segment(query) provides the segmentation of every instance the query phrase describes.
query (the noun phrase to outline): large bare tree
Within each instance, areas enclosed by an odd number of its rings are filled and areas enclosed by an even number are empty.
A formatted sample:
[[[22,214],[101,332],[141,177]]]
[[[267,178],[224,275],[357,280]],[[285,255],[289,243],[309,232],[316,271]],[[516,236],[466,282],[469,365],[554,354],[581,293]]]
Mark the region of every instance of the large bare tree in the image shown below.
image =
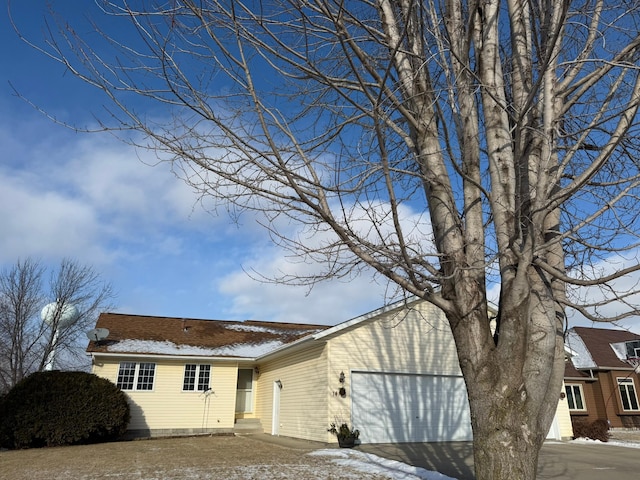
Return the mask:
[[[84,266],[73,260],[63,259],[58,267],[50,272],[49,282],[45,282],[46,269],[40,261],[28,258],[20,261],[0,272],[0,393],[7,391],[29,374],[49,368],[77,368],[83,363],[79,356],[81,349],[78,340],[86,339],[84,333],[92,328],[100,311],[109,307],[109,302],[113,297],[112,287],[107,283],[103,282],[92,267]],[[43,322],[42,313],[45,308],[46,314]]]
[[[637,313],[634,286],[623,289],[615,281],[638,271],[638,104],[640,98],[638,2],[593,0],[402,0],[124,1],[97,1],[95,31],[82,37],[62,19],[49,23],[50,37],[34,46],[65,65],[76,76],[101,90],[108,100],[100,129],[116,130],[137,146],[154,149],[203,195],[217,200],[234,214],[255,210],[277,243],[326,267],[322,275],[305,279],[284,277],[275,280],[301,283],[372,270],[402,291],[433,303],[445,312],[454,336],[471,407],[477,479],[534,479],[538,455],[556,409],[563,375],[563,336],[568,308],[594,320],[621,319]],[[500,284],[498,314],[492,329],[487,307],[487,291]],[[287,219],[303,227],[301,235],[288,235]],[[603,295],[580,298],[587,287],[602,289]]]

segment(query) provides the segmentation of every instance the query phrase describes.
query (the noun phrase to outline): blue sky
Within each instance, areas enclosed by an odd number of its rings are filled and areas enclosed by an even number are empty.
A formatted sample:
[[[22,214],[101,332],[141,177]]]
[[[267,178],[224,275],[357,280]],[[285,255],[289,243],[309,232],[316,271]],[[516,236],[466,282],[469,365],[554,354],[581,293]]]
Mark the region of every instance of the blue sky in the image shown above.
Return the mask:
[[[255,269],[266,274],[279,271],[309,271],[313,266],[288,261],[286,253],[273,247],[267,235],[252,218],[243,217],[239,225],[232,223],[223,211],[219,216],[206,213],[189,187],[173,175],[166,164],[157,165],[152,153],[131,149],[108,134],[78,134],[53,123],[13,93],[10,83],[24,96],[61,119],[83,125],[93,124],[92,112],[100,112],[102,99],[91,89],[65,72],[63,68],[19,40],[8,22],[5,5],[0,13],[1,66],[0,79],[0,267],[4,268],[29,255],[48,265],[56,265],[65,256],[93,266],[117,290],[117,311],[135,314],[220,319],[247,319],[334,324],[381,306],[384,302],[384,288],[363,277],[347,282],[325,282],[312,289],[265,284],[251,279],[244,271]],[[26,36],[38,40],[42,39],[46,1],[13,2],[14,19]],[[73,21],[96,8],[93,2],[52,2]]]
[[[312,289],[265,284],[252,279],[245,271],[255,270],[266,275],[283,271],[311,273],[317,266],[291,261],[287,253],[272,246],[268,236],[251,216],[244,216],[238,225],[230,221],[222,207],[218,216],[203,210],[194,192],[171,172],[167,164],[158,164],[151,152],[137,151],[107,134],[79,134],[54,123],[14,93],[11,84],[25,97],[63,121],[89,126],[95,124],[92,113],[102,111],[101,97],[54,62],[22,42],[13,31],[4,8],[0,13],[0,226],[0,269],[11,265],[28,255],[54,267],[65,256],[93,266],[117,290],[116,311],[133,314],[220,319],[253,319],[307,323],[334,324],[379,307],[385,302],[385,286],[375,283],[366,275],[347,281],[322,282]],[[45,24],[46,0],[13,1],[14,20],[26,36],[40,42]],[[54,7],[73,23],[89,13],[96,14],[95,2],[52,1]]]

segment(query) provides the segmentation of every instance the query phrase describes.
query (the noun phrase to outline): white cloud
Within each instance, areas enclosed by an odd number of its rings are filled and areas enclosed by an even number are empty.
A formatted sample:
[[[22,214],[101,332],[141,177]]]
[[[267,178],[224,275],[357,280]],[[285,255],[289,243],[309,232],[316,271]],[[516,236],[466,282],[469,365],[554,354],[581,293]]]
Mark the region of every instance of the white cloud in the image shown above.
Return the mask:
[[[183,247],[181,237],[185,231],[205,231],[216,219],[195,206],[196,198],[190,188],[171,173],[167,165],[152,167],[144,164],[133,149],[110,137],[99,135],[72,135],[64,130],[58,136],[59,129],[49,125],[39,137],[13,141],[1,154],[7,160],[0,165],[0,220],[4,233],[0,240],[0,263],[12,262],[19,257],[32,256],[50,258],[69,256],[98,263],[109,262],[118,249],[112,244],[123,241],[135,244],[146,243],[146,248],[157,248],[166,253],[179,254]],[[0,138],[11,137],[12,127],[5,121],[0,123]],[[147,159],[151,159],[151,152],[141,152]]]
[[[0,170],[0,222],[4,234],[0,238],[0,263],[15,261],[19,257],[33,256],[54,257],[70,256],[78,252],[87,252],[94,257],[102,257],[106,255],[105,251],[95,244],[100,229],[91,207],[53,190],[44,190],[39,184],[28,184],[19,177],[9,175]]]
[[[371,280],[370,277],[361,276],[345,281],[336,280],[321,282],[311,288],[302,286],[291,286],[259,282],[250,278],[244,271],[238,270],[219,280],[220,292],[230,297],[231,307],[225,312],[232,317],[239,319],[254,319],[309,324],[334,325],[381,306],[385,303],[385,288]],[[310,270],[299,264],[290,264],[285,257],[273,251],[273,258],[256,261],[255,269],[265,274],[285,270],[291,274],[295,274],[297,269],[300,275],[310,274]]]
[[[375,274],[372,269],[366,267],[346,277],[320,281],[311,287],[276,284],[256,281],[248,276],[247,271],[255,278],[263,277],[267,279],[282,277],[293,279],[316,278],[323,275],[327,263],[315,263],[298,258],[285,250],[256,244],[248,251],[243,263],[244,270],[233,270],[218,281],[219,291],[229,297],[232,305],[227,313],[236,318],[248,318],[314,324],[336,324],[377,308],[390,301],[397,300],[393,287],[389,289],[387,280]],[[387,240],[393,236],[393,227],[383,213],[388,206],[381,203],[372,206],[367,213],[363,207],[355,207],[351,213],[352,217],[361,219],[355,223],[361,235],[373,242],[379,241],[378,233]],[[429,225],[425,224],[424,215],[412,211],[407,207],[402,207],[403,228],[413,236],[412,241],[415,249],[431,250],[428,232]],[[282,222],[275,226],[290,238],[303,239],[305,247],[311,249],[332,243],[335,237],[332,232],[325,231],[312,233],[297,226]],[[368,215],[374,215],[379,221],[373,229],[364,219]],[[341,255],[343,260],[352,256],[344,251]]]

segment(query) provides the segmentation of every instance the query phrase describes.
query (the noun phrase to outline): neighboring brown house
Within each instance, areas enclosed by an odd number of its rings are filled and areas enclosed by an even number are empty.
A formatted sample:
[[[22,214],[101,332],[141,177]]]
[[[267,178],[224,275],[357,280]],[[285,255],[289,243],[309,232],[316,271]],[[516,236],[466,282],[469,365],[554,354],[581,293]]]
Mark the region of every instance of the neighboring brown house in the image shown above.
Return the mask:
[[[640,358],[640,335],[621,330],[603,329],[583,327],[574,327],[567,332],[566,345],[571,353],[571,359],[567,362],[565,370],[565,392],[573,422],[582,419],[590,422],[599,419],[607,420],[611,428],[640,428],[640,406],[637,393],[640,377],[633,367],[637,365],[634,360]]]

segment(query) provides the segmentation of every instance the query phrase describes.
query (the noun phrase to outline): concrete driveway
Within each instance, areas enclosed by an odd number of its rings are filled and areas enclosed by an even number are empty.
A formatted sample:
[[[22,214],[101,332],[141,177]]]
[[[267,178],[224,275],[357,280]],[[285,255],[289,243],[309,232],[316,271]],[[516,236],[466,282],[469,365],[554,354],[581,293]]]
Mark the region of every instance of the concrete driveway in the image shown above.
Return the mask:
[[[537,479],[588,480],[612,480],[637,478],[640,472],[640,449],[616,445],[571,443],[567,442],[548,442],[541,449]],[[474,480],[472,444],[464,442],[407,444],[372,444],[357,446],[359,450],[442,473],[448,476],[462,480]]]
[[[574,479],[587,480],[612,480],[638,478],[640,471],[640,449],[616,445],[603,444],[555,443],[551,442],[544,445],[539,461],[538,479],[557,479],[570,480]]]

